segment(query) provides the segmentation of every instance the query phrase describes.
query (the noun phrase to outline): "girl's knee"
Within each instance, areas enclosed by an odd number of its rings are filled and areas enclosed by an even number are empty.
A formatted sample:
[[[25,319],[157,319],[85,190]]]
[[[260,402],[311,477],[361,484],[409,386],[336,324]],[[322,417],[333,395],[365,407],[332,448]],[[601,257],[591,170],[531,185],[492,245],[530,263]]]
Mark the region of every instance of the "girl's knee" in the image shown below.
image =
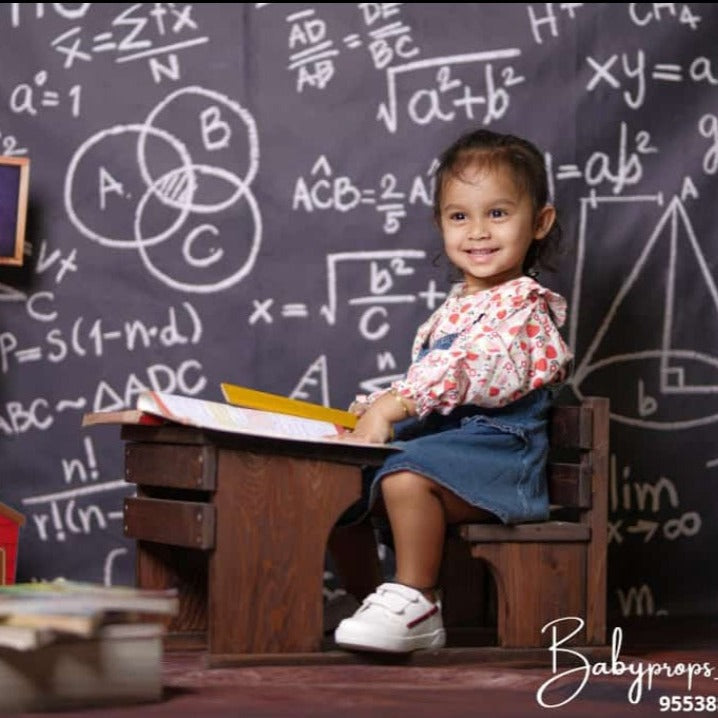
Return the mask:
[[[385,500],[398,499],[402,497],[414,497],[419,494],[424,493],[431,493],[436,486],[434,482],[424,476],[408,471],[403,471],[386,475],[381,482],[381,490]]]

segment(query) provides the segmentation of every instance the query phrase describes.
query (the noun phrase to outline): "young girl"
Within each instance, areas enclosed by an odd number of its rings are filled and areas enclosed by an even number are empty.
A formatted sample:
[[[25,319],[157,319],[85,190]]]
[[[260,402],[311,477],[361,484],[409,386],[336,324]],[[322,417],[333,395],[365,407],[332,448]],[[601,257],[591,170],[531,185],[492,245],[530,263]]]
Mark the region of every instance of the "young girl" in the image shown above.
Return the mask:
[[[392,454],[371,478],[368,506],[381,496],[391,526],[397,574],[366,597],[354,615],[341,621],[334,634],[337,645],[352,649],[400,652],[444,646],[445,640],[437,583],[447,523],[501,519],[505,524],[545,519],[549,512],[544,468],[548,452],[547,415],[555,388],[565,379],[572,356],[558,330],[565,320],[566,302],[562,297],[539,284],[533,277],[560,234],[554,207],[548,204],[546,171],[542,155],[531,142],[482,129],[462,136],[442,154],[436,176],[434,216],[442,235],[446,256],[464,277],[451,290],[442,306],[419,328],[412,348],[412,362],[404,378],[352,404],[351,410],[361,416],[350,438],[379,443],[388,442],[398,421],[396,444],[404,450]]]

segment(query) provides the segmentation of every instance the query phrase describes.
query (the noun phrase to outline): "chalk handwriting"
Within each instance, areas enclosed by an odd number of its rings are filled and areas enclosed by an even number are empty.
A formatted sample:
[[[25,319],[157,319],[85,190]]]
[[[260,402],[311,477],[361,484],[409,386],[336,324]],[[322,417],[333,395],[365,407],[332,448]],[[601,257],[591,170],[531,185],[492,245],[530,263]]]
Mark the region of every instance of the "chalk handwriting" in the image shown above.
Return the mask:
[[[406,106],[408,116],[416,125],[427,125],[437,120],[451,122],[457,119],[457,107],[466,119],[474,119],[474,105],[481,108],[480,121],[486,125],[505,116],[510,106],[510,96],[508,88],[524,82],[525,78],[518,73],[513,65],[504,65],[498,72],[491,61],[500,61],[520,57],[521,51],[515,48],[420,60],[388,68],[386,73],[387,79],[388,101],[379,105],[377,118],[383,121],[390,132],[395,133],[398,127],[399,113],[397,84],[400,77],[428,70],[435,70],[431,87],[418,90],[411,94]],[[484,94],[475,94],[472,86],[452,74],[454,67],[484,63]]]
[[[40,495],[31,496],[23,499],[22,503],[30,513],[31,524],[35,529],[38,539],[42,542],[54,541],[60,543],[74,536],[86,536],[109,531],[112,522],[123,520],[123,512],[119,510],[108,510],[97,504],[84,502],[87,498],[110,492],[123,490],[128,493],[134,488],[123,480],[116,480]]]
[[[41,19],[45,17],[46,4],[49,10],[64,19],[73,20],[78,20],[84,18],[92,5],[92,3],[78,3],[76,7],[68,7],[63,3],[8,3],[4,5],[10,10],[11,26],[15,28],[20,26],[22,18],[30,14],[30,18],[34,9],[34,18]]]
[[[320,211],[336,211],[344,213],[366,206],[374,208],[384,219],[382,229],[387,234],[395,234],[401,229],[401,219],[407,216],[407,205],[431,207],[434,188],[433,177],[436,161],[432,162],[425,175],[417,175],[411,180],[408,191],[401,187],[399,179],[392,173],[387,172],[381,176],[375,187],[359,187],[356,181],[345,175],[335,176],[334,171],[326,157],[322,154],[311,167],[309,179],[301,176],[296,180],[292,202],[292,210],[309,212]]]
[[[14,400],[0,403],[0,437],[18,436],[32,430],[47,431],[56,424],[56,415],[69,410],[110,411],[134,407],[138,394],[149,389],[156,391],[185,394],[191,396],[200,394],[207,386],[208,382],[201,363],[195,359],[189,359],[180,362],[176,367],[160,362],[149,365],[142,376],[132,371],[123,381],[123,387],[107,379],[99,380],[91,398],[81,396],[50,399],[38,396],[20,401]]]
[[[593,73],[586,87],[589,93],[606,86],[619,91],[624,87],[623,78],[634,82],[633,92],[623,89],[622,96],[627,106],[634,110],[643,106],[646,100],[647,78],[656,82],[679,83],[686,81],[697,83],[705,83],[710,86],[718,84],[718,70],[714,68],[712,60],[704,56],[694,57],[686,67],[680,63],[672,62],[655,62],[647,68],[646,52],[640,49],[635,52],[635,56],[626,52],[620,54],[614,53],[606,59],[598,60],[590,56],[585,59]]]
[[[631,21],[640,27],[647,27],[654,23],[673,21],[687,26],[692,30],[697,30],[702,20],[691,8],[688,3],[680,3],[680,8],[677,7],[678,3],[628,3],[628,11]]]
[[[570,20],[576,19],[576,10],[583,7],[584,3],[542,3],[540,4],[532,3],[527,5],[527,9],[530,26],[534,41],[538,44],[542,44],[546,30],[552,38],[559,38],[559,17],[554,9],[554,5],[558,5],[558,9],[566,14]]]
[[[700,135],[710,141],[710,145],[703,158],[703,169],[706,174],[713,175],[718,171],[718,117],[713,114],[705,114],[700,119],[698,125]]]
[[[645,582],[638,586],[631,586],[627,589],[617,588],[615,594],[618,600],[622,617],[639,616],[653,616],[668,615],[668,611],[663,609],[657,608],[653,591],[651,587]]]
[[[103,317],[89,318],[80,315],[70,323],[69,329],[55,328],[49,330],[40,344],[32,346],[21,346],[20,339],[15,333],[8,331],[0,332],[0,373],[7,374],[13,367],[30,362],[48,361],[55,365],[67,359],[71,355],[79,357],[102,357],[108,351],[117,351],[118,345],[128,352],[160,346],[165,348],[187,345],[198,345],[202,338],[203,328],[200,316],[190,302],[183,302],[177,307],[169,306],[163,321],[149,323],[137,318],[127,320],[121,323]],[[53,321],[57,319],[57,311],[38,312],[38,301],[41,297],[52,303],[53,295],[49,292],[33,294],[27,301],[28,310],[32,317],[40,321]]]
[[[387,333],[389,326],[384,320],[387,314],[384,304],[410,303],[415,301],[415,296],[409,293],[393,294],[387,293],[405,276],[411,276],[415,271],[409,260],[422,259],[426,256],[424,250],[388,250],[390,251],[346,252],[327,255],[328,303],[322,306],[321,313],[331,326],[336,322],[336,314],[338,306],[337,273],[340,267],[347,262],[363,262],[368,270],[369,294],[348,299],[347,305],[374,305],[366,310],[360,320],[360,326],[365,337],[374,340],[381,338]]]
[[[106,247],[137,250],[147,271],[167,287],[202,294],[223,291],[241,281],[251,271],[261,244],[262,224],[259,208],[250,186],[258,168],[259,152],[256,126],[250,113],[228,97],[200,87],[186,87],[171,93],[152,110],[143,124],[119,125],[100,131],[80,146],[71,161],[66,174],[64,193],[65,207],[72,222],[84,236]],[[158,126],[171,116],[177,105],[188,105],[197,118],[195,135],[181,139]],[[153,173],[154,161],[148,138],[160,140],[176,155],[177,166],[157,176]],[[245,244],[232,241],[236,235],[236,215],[231,212],[242,199],[250,211],[249,241]],[[103,165],[108,146],[118,146],[118,156],[138,155],[138,166],[126,177],[127,167],[117,169]],[[246,173],[242,178],[227,163],[227,150],[235,147],[245,155]],[[110,221],[105,210],[111,203],[125,207],[126,226],[101,226]],[[200,191],[202,180],[208,181],[213,178],[213,186],[224,186],[224,196],[210,202],[204,200]],[[177,242],[171,239],[179,239],[185,274],[180,277],[171,276],[178,271],[175,264],[169,269],[163,251],[175,258]],[[159,203],[165,210],[171,210],[165,227],[147,230]],[[85,198],[84,181],[97,185],[96,204],[78,203],[78,196]],[[211,165],[192,158],[189,150],[215,163]],[[203,221],[188,228],[184,226],[200,215]],[[225,273],[219,278],[208,272],[219,268]],[[215,222],[206,221],[209,214],[216,214]]]
[[[296,74],[296,89],[299,94],[308,88],[321,90],[328,86],[336,75],[336,59],[342,50],[332,39],[327,21],[319,17],[314,7],[290,13],[285,19],[289,26],[287,43],[289,52],[287,69]],[[414,42],[411,28],[399,19],[401,3],[361,3],[356,7],[360,10],[364,26],[363,32],[346,34],[340,39],[345,49],[354,50],[365,46],[375,69],[383,70],[395,63],[401,63],[419,55],[420,49]]]
[[[612,515],[620,514],[623,518],[611,521],[609,529],[609,543],[622,544],[628,535],[642,538],[643,544],[661,538],[671,541],[684,537],[689,538],[698,534],[702,526],[702,515],[696,510],[681,510],[678,487],[671,478],[661,475],[653,482],[637,480],[632,474],[631,465],[622,466],[619,479],[616,455],[611,453],[610,462],[609,491],[609,510]]]
[[[414,42],[411,26],[405,24],[400,20],[401,3],[359,3],[359,7],[366,28],[370,28],[365,40],[374,68],[382,70],[396,61],[400,63],[410,59],[420,54],[420,49]],[[362,42],[359,35],[352,35],[344,38],[345,43],[351,47],[358,47]]]
[[[146,59],[154,82],[159,83],[165,78],[175,81],[180,79],[179,53],[209,42],[208,36],[197,35],[199,28],[194,18],[192,4],[154,3],[151,7],[143,4],[135,4],[124,9],[110,21],[108,27],[100,32],[88,31],[80,23],[62,31],[51,40],[50,46],[62,59],[63,70],[74,70],[86,63],[91,63],[99,56],[110,54],[116,63],[126,63]],[[44,19],[46,3],[8,3],[12,28],[19,28],[24,18],[32,17],[33,8],[35,19]],[[63,19],[79,22],[85,20],[93,3],[82,3],[75,7],[68,7],[62,3],[48,4]]]
[[[332,58],[338,55],[339,51],[334,45],[333,40],[328,37],[326,22],[316,16],[315,9],[307,9],[288,15],[286,21],[290,24],[288,42],[290,54],[287,70],[296,71],[296,90],[301,93],[306,86],[322,89],[327,86],[334,76],[335,66]]]
[[[14,135],[4,134],[0,131],[0,139],[2,142],[0,154],[11,157],[14,156],[22,156],[27,155],[28,149],[19,145],[18,141]]]
[[[311,363],[299,380],[289,395],[292,398],[320,404],[326,406],[332,406],[329,391],[329,381],[327,361],[326,355],[320,355],[315,361]]]
[[[681,248],[688,256],[709,302],[718,314],[718,288],[710,270],[705,254],[686,209],[679,197],[674,197],[669,203],[647,240],[638,258],[626,276],[581,360],[571,381],[580,392],[580,385],[592,372],[607,366],[638,361],[658,366],[656,370],[659,394],[647,396],[644,382],[637,385],[637,417],[612,412],[612,418],[630,425],[666,430],[699,426],[718,420],[718,414],[712,412],[707,415],[663,420],[655,415],[660,406],[661,399],[671,395],[702,395],[718,393],[718,384],[696,382],[688,378],[686,369],[695,363],[718,368],[718,357],[703,352],[671,346],[675,316],[677,263]],[[656,339],[657,346],[649,346],[639,351],[613,355],[594,360],[603,340],[620,311],[623,303],[640,276],[652,253],[656,251],[659,242],[667,242],[669,248],[665,296],[659,310],[663,313],[662,336]],[[575,308],[579,307],[581,281],[579,277],[574,286]],[[579,250],[578,274],[582,272],[583,251]],[[634,197],[630,201],[651,201],[651,199]],[[578,241],[582,246],[585,239],[582,233]],[[572,337],[577,327],[574,322],[571,327]]]

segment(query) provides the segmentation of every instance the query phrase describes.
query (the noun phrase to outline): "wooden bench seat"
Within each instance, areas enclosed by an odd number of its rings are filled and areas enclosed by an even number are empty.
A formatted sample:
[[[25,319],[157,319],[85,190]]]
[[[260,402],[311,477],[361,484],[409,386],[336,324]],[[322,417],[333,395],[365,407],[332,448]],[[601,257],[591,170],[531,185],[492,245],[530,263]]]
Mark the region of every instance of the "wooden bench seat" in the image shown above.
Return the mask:
[[[551,453],[547,474],[551,511],[549,521],[510,526],[486,523],[461,524],[449,528],[440,582],[444,596],[444,620],[450,638],[459,643],[469,643],[470,629],[489,624],[495,619],[497,644],[506,648],[533,648],[551,645],[552,631],[543,627],[558,619],[566,619],[564,629],[557,634],[564,635],[578,628],[578,618],[585,624],[568,643],[575,646],[603,646],[606,638],[606,583],[609,401],[602,397],[587,397],[578,406],[558,406],[553,409],[550,427]]]

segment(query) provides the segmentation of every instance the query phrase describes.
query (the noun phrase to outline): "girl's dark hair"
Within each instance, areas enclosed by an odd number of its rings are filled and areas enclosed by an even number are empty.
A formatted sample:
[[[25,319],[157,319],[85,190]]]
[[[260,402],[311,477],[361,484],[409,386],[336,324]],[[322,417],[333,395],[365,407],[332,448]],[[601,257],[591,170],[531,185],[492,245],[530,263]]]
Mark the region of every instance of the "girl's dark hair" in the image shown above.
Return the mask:
[[[441,154],[435,174],[435,184],[433,210],[435,222],[441,227],[441,198],[446,180],[450,177],[460,177],[468,167],[482,167],[493,168],[503,164],[510,168],[518,186],[530,195],[535,213],[539,212],[548,202],[548,181],[544,157],[534,144],[514,135],[496,133],[485,128],[465,133]],[[535,276],[541,267],[553,271],[563,232],[557,218],[548,233],[542,240],[534,240],[530,246],[522,267],[524,274]]]

